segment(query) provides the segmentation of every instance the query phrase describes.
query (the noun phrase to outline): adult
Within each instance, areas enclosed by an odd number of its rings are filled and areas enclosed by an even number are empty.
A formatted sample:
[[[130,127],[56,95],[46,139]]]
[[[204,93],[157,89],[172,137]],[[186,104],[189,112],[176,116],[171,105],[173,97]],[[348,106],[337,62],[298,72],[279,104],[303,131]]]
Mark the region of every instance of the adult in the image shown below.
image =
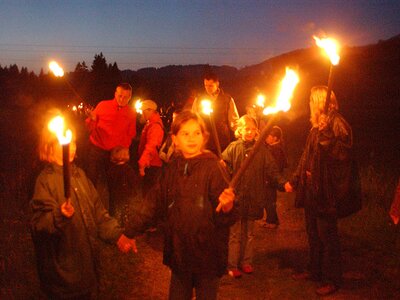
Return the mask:
[[[146,123],[142,131],[138,151],[139,158],[138,163],[140,176],[143,176],[143,194],[146,195],[149,190],[155,184],[157,177],[160,173],[162,165],[162,161],[159,156],[159,150],[162,144],[164,135],[164,127],[159,114],[157,111],[157,104],[151,100],[144,100],[142,103],[142,115]]]
[[[193,101],[192,110],[203,115],[201,102],[204,98],[210,100],[212,104],[213,113],[213,118],[218,136],[218,137],[222,152],[226,148],[233,139],[237,121],[240,118],[233,98],[222,90],[218,76],[213,73],[207,73],[204,77],[204,87],[206,93],[197,98]],[[214,139],[210,138],[207,145],[207,148],[217,154],[217,148],[215,144]],[[211,127],[208,117],[204,117],[208,131],[211,132]]]
[[[338,218],[352,213],[354,208],[346,205],[350,203],[358,203],[357,198],[353,191],[353,167],[351,153],[353,140],[351,127],[339,113],[337,99],[332,91],[330,102],[326,109],[327,86],[316,86],[311,89],[310,103],[311,121],[312,127],[307,139],[306,144],[294,177],[294,182],[297,187],[296,206],[304,207],[306,228],[308,239],[310,255],[308,271],[300,273],[293,274],[293,279],[308,279],[322,282],[315,292],[320,295],[326,295],[336,292],[342,282],[342,262],[338,229]],[[323,259],[327,260],[325,264],[326,268],[323,270]]]
[[[86,120],[86,123],[90,133],[86,173],[98,190],[104,203],[107,208],[109,207],[107,193],[104,192],[107,188],[109,184],[108,171],[112,165],[111,160],[116,160],[110,156],[114,152],[117,156],[121,156],[123,161],[129,160],[128,150],[132,140],[136,134],[136,112],[128,103],[131,98],[132,92],[132,88],[130,84],[126,83],[121,83],[116,88],[113,100],[101,100]],[[121,148],[126,149],[121,152]],[[121,163],[119,158],[117,163]],[[124,152],[124,155],[119,155]]]

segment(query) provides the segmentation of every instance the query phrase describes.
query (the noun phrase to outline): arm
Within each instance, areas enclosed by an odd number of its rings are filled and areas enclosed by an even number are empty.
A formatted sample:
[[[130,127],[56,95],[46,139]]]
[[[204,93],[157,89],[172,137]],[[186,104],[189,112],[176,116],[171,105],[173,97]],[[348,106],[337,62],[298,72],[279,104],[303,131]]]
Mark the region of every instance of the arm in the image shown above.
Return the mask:
[[[164,133],[163,129],[161,125],[157,123],[152,123],[149,127],[146,134],[146,144],[144,149],[138,162],[139,166],[139,168],[144,170],[145,168],[150,166],[150,162],[154,157],[158,156],[158,150],[160,147],[163,139]]]
[[[55,234],[61,234],[65,227],[69,225],[72,219],[62,214],[62,205],[60,205],[57,199],[57,190],[50,187],[49,181],[51,178],[45,174],[41,174],[36,181],[34,195],[30,203],[33,213],[32,219],[31,221],[32,229],[35,233],[48,234],[50,235]],[[64,199],[61,199],[62,203],[65,204]]]

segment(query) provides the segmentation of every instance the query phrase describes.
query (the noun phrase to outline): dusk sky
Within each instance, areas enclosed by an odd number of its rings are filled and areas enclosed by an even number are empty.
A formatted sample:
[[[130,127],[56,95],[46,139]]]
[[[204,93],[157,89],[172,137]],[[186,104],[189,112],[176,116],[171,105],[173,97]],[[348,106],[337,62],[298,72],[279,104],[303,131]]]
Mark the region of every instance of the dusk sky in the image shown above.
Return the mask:
[[[46,73],[48,62],[52,59],[56,60],[68,71],[73,71],[77,63],[84,61],[90,68],[95,54],[102,52],[109,63],[116,62],[121,70],[128,69],[135,70],[146,67],[160,67],[173,64],[178,65],[199,64],[230,65],[238,68],[259,63],[271,57],[297,49],[310,47],[313,43],[312,36],[324,33],[328,36],[334,37],[344,45],[359,46],[373,43],[390,38],[400,33],[400,1],[363,1],[359,0],[313,1],[247,1],[243,0],[229,1],[185,1],[181,0],[157,1],[126,1],[110,0],[106,1],[8,0],[0,0],[0,63],[2,67],[15,63],[20,67],[24,66],[37,73],[43,68]]]

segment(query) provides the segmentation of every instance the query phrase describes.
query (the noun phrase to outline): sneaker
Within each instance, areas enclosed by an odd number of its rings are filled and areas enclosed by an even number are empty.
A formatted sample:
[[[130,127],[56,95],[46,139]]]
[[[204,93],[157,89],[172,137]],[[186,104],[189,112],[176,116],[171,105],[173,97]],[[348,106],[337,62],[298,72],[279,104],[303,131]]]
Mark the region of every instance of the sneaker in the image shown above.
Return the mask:
[[[228,271],[228,275],[234,278],[240,278],[242,276],[242,272],[241,274],[240,270],[236,269],[232,269]]]
[[[307,271],[305,271],[303,272],[295,273],[291,275],[291,277],[293,280],[300,281],[304,280],[319,281],[320,279],[319,277],[314,275],[311,273]]]
[[[316,289],[316,294],[320,296],[324,296],[329,295],[335,293],[338,289],[339,288],[335,285],[331,283],[327,283],[327,284],[322,285]]]
[[[254,271],[253,267],[250,265],[243,265],[245,266],[241,266],[243,267],[241,268],[244,273],[249,274],[253,273]]]
[[[262,226],[265,228],[270,229],[276,229],[278,226],[278,224],[272,223],[266,223]]]

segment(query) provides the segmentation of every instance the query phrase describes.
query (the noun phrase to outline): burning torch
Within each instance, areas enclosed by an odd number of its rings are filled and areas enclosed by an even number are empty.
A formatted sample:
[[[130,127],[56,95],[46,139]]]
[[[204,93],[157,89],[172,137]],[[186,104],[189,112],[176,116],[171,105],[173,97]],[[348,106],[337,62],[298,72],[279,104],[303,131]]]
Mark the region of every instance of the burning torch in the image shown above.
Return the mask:
[[[64,71],[62,67],[55,61],[51,61],[49,64],[49,69],[51,70],[55,77],[62,77],[66,83],[67,85],[77,98],[81,101],[79,105],[78,106],[74,105],[72,108],[72,111],[76,112],[79,110],[85,110],[85,113],[87,113],[87,110],[92,110],[92,106],[85,104],[85,102],[81,96],[80,96],[72,85],[64,76]]]
[[[63,171],[64,191],[64,195],[68,204],[69,204],[71,192],[71,173],[70,154],[70,150],[69,146],[72,139],[72,132],[69,128],[65,130],[64,120],[61,116],[57,116],[51,120],[48,124],[48,128],[51,132],[55,133],[59,142],[62,146],[63,162]]]
[[[208,115],[212,132],[214,143],[216,147],[218,157],[222,160],[222,153],[220,144],[213,116],[213,112],[212,105],[211,101],[207,99],[203,99],[201,102],[202,112],[206,115]]]
[[[339,46],[336,40],[335,40],[331,38],[325,38],[319,39],[318,37],[314,36],[313,37],[316,42],[316,45],[324,50],[326,54],[329,58],[331,63],[328,81],[328,85],[326,99],[324,108],[324,112],[327,113],[328,111],[330,100],[333,83],[333,70],[335,65],[336,67],[339,63],[340,59],[339,53],[338,55],[339,50]]]

